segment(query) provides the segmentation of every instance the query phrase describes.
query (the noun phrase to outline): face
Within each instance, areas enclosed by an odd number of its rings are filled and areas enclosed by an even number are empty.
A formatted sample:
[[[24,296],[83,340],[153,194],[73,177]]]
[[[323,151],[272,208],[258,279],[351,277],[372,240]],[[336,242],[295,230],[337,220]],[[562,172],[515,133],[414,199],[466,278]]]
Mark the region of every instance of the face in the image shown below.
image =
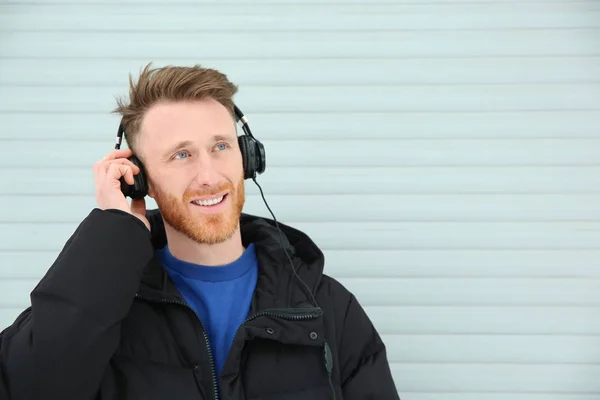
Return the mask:
[[[214,244],[224,242],[236,232],[245,199],[242,158],[238,145],[234,119],[224,106],[212,99],[199,101],[163,103],[150,108],[143,119],[136,150],[143,159],[149,182],[149,196],[154,198],[161,211],[165,223],[198,243]]]

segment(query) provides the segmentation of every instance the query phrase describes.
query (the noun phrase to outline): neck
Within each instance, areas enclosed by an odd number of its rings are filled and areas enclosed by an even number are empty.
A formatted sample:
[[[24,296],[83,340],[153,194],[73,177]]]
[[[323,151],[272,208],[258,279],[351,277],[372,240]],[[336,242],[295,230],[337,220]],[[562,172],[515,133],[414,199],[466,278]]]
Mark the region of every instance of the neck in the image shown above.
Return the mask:
[[[172,255],[178,259],[190,263],[208,266],[222,266],[233,262],[241,257],[245,249],[242,243],[240,230],[239,226],[231,237],[225,241],[217,244],[212,244],[198,243],[175,229],[170,225],[165,223],[165,231],[168,243],[169,250]]]

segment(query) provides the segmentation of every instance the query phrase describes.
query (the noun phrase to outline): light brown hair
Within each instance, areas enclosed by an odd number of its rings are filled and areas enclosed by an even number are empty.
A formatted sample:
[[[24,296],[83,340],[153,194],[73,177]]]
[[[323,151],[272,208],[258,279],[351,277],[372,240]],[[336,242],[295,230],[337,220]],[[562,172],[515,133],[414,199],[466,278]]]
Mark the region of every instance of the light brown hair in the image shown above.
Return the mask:
[[[152,63],[148,63],[141,72],[138,80],[135,84],[130,73],[129,78],[129,105],[121,99],[117,99],[117,107],[113,112],[121,115],[125,131],[125,139],[129,147],[133,150],[135,145],[135,139],[138,133],[145,113],[151,106],[164,101],[190,101],[211,98],[219,102],[234,116],[233,103],[232,98],[239,88],[231,82],[225,74],[215,69],[203,67],[199,65],[189,66],[168,66],[157,68],[151,68]]]

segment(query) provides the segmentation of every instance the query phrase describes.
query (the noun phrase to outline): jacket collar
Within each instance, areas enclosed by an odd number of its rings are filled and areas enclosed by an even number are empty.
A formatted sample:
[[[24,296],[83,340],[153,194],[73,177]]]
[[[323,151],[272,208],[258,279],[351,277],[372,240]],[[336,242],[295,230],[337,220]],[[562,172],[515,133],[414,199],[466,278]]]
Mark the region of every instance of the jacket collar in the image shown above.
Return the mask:
[[[266,309],[300,308],[315,307],[311,297],[302,283],[294,275],[288,258],[283,250],[282,243],[294,263],[298,276],[314,294],[322,278],[324,263],[324,255],[315,243],[304,233],[290,226],[280,223],[281,235],[273,220],[244,213],[240,217],[240,228],[244,247],[254,242],[259,264],[258,279],[252,302],[253,312]],[[183,301],[178,291],[166,272],[158,262],[158,258],[154,257],[143,272],[140,293],[147,297],[172,299]],[[148,210],[146,214],[151,226],[153,248],[158,249],[164,247],[167,243],[163,220],[159,210]]]

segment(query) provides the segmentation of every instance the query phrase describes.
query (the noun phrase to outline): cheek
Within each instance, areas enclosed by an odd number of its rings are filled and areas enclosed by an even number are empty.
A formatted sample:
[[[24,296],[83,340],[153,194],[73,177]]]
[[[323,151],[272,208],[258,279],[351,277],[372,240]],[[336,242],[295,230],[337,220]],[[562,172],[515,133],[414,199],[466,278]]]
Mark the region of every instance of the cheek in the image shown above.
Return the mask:
[[[237,152],[232,154],[228,157],[224,157],[218,161],[218,165],[217,169],[219,174],[235,185],[238,183],[239,179],[243,179],[243,162],[242,158],[241,153]]]
[[[180,194],[185,191],[184,178],[181,174],[163,174],[156,176],[155,174],[149,182],[149,188],[148,192],[150,197],[155,198],[156,196],[167,195],[171,195],[169,196]]]
[[[231,181],[234,185],[237,185],[244,181],[244,173],[243,166],[240,165],[230,171],[229,175],[228,175]]]
[[[236,159],[234,165],[234,169],[233,173],[237,176],[243,176],[244,167],[243,164],[243,159],[241,153],[238,152],[237,156],[236,154]]]

